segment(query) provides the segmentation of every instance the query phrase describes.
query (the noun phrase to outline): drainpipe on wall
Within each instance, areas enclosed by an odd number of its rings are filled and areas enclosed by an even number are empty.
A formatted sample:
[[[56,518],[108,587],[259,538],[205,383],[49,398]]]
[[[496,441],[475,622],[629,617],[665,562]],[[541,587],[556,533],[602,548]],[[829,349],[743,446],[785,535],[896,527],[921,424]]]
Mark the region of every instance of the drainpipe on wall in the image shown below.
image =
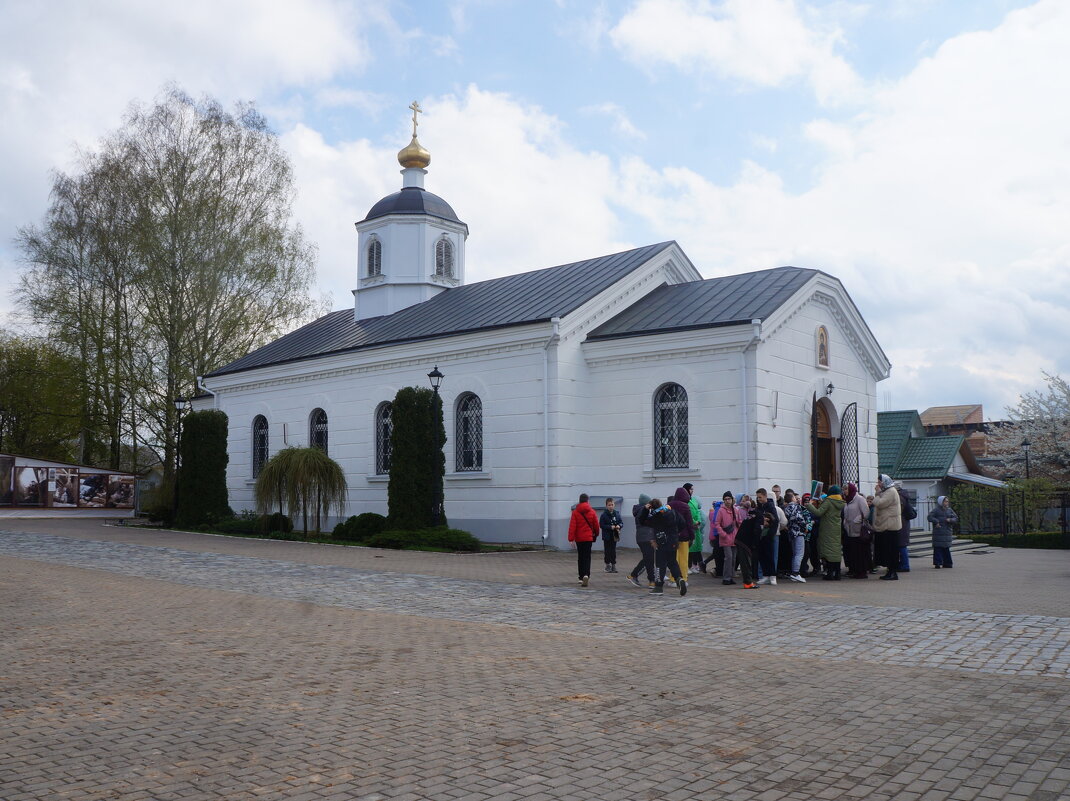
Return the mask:
[[[740,352],[741,413],[742,431],[741,441],[742,445],[743,491],[750,492],[750,464],[749,407],[747,387],[746,364],[746,352],[759,341],[761,334],[761,320],[755,319],[751,321],[752,329],[751,339],[744,345]]]
[[[549,447],[549,349],[559,341],[559,332],[560,318],[555,317],[551,319],[552,331],[544,347],[543,358],[543,498],[543,528],[542,539],[545,544],[549,537],[549,482],[550,470]]]
[[[219,406],[218,395],[213,391],[207,388],[203,383],[203,376],[196,376],[195,379],[196,388],[201,392],[205,392],[212,395],[213,399],[213,408],[218,410]]]

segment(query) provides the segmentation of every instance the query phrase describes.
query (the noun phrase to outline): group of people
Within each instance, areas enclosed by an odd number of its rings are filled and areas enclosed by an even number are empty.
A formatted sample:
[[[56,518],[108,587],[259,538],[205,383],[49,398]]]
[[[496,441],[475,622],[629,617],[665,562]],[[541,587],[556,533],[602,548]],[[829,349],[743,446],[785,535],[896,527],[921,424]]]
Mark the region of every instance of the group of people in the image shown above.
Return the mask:
[[[826,581],[841,581],[844,566],[849,579],[866,579],[880,567],[886,568],[881,580],[898,581],[900,572],[910,572],[908,549],[912,521],[918,516],[904,488],[882,473],[872,495],[863,496],[854,483],[830,486],[826,492],[800,493],[773,484],[771,496],[763,487],[752,495],[727,492],[705,512],[690,483],[678,488],[668,502],[641,493],[632,511],[641,558],[626,578],[634,586],[643,587],[640,578],[644,573],[650,593],[663,595],[665,583],[677,587],[681,596],[688,594],[688,575],[711,572],[726,585],[735,585],[737,569],[744,589],[777,584],[778,576],[799,584],[819,575]],[[601,535],[606,573],[616,573],[617,547],[624,520],[611,497],[599,516],[583,493],[571,517],[568,538],[577,547],[579,584],[589,586],[592,546]],[[927,520],[933,524],[934,567],[952,568],[950,548],[956,517],[946,497],[941,497]],[[712,547],[712,554],[704,558],[704,541]]]

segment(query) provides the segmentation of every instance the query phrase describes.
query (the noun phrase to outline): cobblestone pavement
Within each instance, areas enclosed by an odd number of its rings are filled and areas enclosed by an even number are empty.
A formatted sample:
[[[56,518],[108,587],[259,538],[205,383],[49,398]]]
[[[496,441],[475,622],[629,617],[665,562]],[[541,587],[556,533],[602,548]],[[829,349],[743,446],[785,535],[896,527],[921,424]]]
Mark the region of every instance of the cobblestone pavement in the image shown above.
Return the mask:
[[[145,546],[4,533],[0,543],[0,799],[39,799],[257,799],[299,801],[634,799],[852,799],[1056,801],[1070,796],[1070,685],[1065,617],[883,608],[797,601],[634,595],[391,573]]]
[[[915,570],[898,582],[858,581],[792,583],[782,582],[770,592],[747,593],[739,586],[723,587],[709,576],[697,576],[689,591],[699,597],[731,597],[766,602],[770,597],[833,604],[1006,613],[1028,613],[1070,618],[1070,592],[1052,590],[1070,586],[1070,552],[1020,549],[994,549],[991,553],[958,557],[955,571],[934,571],[929,560],[913,560]],[[462,554],[400,551],[233,537],[132,527],[103,526],[99,521],[70,519],[0,521],[0,529],[58,534],[64,537],[177,548],[181,550],[231,554],[416,575],[429,575],[512,584],[571,588],[574,583],[575,553],[550,551]],[[600,555],[596,554],[591,593],[632,594],[622,574],[608,575],[601,572]],[[638,551],[620,549],[621,570],[629,570],[638,558]]]
[[[816,657],[1011,674],[1070,677],[1070,620],[1034,615],[998,615],[940,610],[890,610],[878,607],[809,604],[802,602],[769,600],[759,605],[743,600],[680,598],[670,587],[660,599],[640,591],[614,599],[610,610],[605,598],[576,589],[529,587],[518,593],[515,585],[380,572],[109,542],[75,540],[49,535],[6,532],[0,541],[0,553],[178,583],[370,611],[383,611],[468,622],[493,623],[600,638],[635,638],[670,642],[685,638],[691,645],[722,650],[747,649],[756,653]],[[657,603],[671,622],[649,615],[651,603]]]

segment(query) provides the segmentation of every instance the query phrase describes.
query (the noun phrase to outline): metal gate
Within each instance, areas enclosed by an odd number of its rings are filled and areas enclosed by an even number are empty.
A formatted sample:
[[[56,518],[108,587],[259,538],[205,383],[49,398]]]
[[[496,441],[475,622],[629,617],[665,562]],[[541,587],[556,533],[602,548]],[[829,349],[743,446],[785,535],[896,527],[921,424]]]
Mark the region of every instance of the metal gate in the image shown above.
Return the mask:
[[[841,482],[845,487],[847,483],[859,484],[859,463],[858,440],[857,411],[857,403],[852,403],[844,409],[841,418],[840,447],[840,468]]]
[[[818,454],[817,431],[817,396],[814,392],[811,409],[811,430],[810,434],[811,448],[811,480],[818,480]]]

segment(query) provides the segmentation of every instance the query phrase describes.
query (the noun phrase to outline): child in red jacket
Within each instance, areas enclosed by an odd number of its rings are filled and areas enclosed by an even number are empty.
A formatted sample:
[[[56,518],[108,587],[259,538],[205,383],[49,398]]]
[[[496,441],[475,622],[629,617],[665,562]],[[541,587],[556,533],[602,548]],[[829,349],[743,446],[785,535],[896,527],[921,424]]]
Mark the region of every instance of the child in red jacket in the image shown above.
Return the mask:
[[[592,546],[599,533],[599,520],[589,502],[589,496],[585,492],[579,496],[579,502],[572,512],[569,525],[568,540],[574,544],[577,550],[579,581],[582,586],[588,586],[590,573]]]

